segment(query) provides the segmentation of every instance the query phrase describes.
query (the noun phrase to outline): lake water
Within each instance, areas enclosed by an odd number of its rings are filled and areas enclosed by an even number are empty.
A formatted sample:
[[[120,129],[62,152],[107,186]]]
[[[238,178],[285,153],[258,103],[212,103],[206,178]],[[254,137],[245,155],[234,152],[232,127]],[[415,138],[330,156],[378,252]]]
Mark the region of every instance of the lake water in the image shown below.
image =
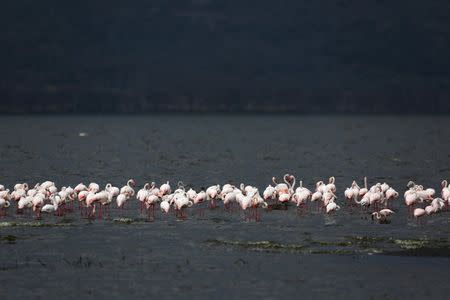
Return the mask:
[[[353,299],[444,298],[450,291],[448,276],[450,270],[449,221],[447,212],[424,218],[420,224],[409,217],[401,199],[394,204],[395,213],[390,224],[379,224],[371,220],[370,213],[345,206],[342,192],[355,178],[361,185],[363,176],[368,176],[370,184],[386,181],[402,195],[409,179],[440,191],[440,180],[450,177],[450,118],[425,116],[396,117],[351,116],[241,115],[237,116],[169,115],[142,116],[32,116],[0,117],[0,183],[9,186],[16,182],[41,182],[48,179],[61,186],[93,181],[103,185],[109,182],[121,187],[130,178],[135,178],[139,187],[148,181],[171,181],[173,185],[179,180],[196,188],[229,182],[257,185],[262,191],[270,182],[272,177],[292,173],[312,190],[316,181],[335,176],[341,210],[329,216],[314,210],[298,212],[293,205],[287,210],[261,211],[261,222],[247,221],[241,212],[227,212],[222,207],[212,210],[202,207],[189,208],[186,221],[158,212],[152,222],[139,213],[138,205],[134,200],[123,215],[113,209],[106,218],[91,220],[81,217],[77,211],[62,217],[45,215],[39,222],[31,214],[17,215],[13,209],[0,222],[0,294],[3,299],[107,298],[111,296],[141,298],[145,297],[226,298],[316,298]]]

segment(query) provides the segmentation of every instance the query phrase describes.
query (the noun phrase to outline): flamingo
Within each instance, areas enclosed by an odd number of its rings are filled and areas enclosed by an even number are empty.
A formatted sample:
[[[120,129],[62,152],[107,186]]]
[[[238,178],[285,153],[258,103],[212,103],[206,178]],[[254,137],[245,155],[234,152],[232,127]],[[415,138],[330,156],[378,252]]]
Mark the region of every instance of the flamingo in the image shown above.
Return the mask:
[[[319,180],[316,184],[316,191],[317,191],[323,194],[323,192],[324,194],[327,190],[326,186],[322,180],[320,182]]]
[[[31,196],[32,197],[36,195],[39,192],[39,188],[38,183],[33,189],[29,189],[26,194],[27,196]]]
[[[215,201],[216,199],[219,195],[221,191],[220,190],[220,186],[219,184],[208,187],[206,190],[206,200],[210,201],[210,205],[209,203],[210,208],[215,208],[216,206]]]
[[[304,187],[303,186],[303,182],[301,179],[299,182],[299,187],[296,188],[295,193],[303,193],[305,192],[311,194],[311,191],[308,189]]]
[[[413,212],[412,209],[414,205],[418,202],[419,202],[419,198],[416,192],[412,191],[414,192],[409,193],[405,193],[405,203],[407,206],[411,214]]]
[[[135,194],[135,192],[133,188],[136,186],[136,181],[135,183],[134,179],[130,179],[126,182],[128,183],[120,189],[120,194],[125,194],[129,199],[129,197],[133,197]]]
[[[299,182],[299,186],[295,191],[294,195],[292,196],[292,200],[296,203],[297,207],[306,204],[307,201],[311,196],[312,195],[310,190],[306,188],[303,187],[303,182],[301,179]]]
[[[140,203],[140,212],[142,213],[144,205],[144,203],[146,200],[149,194],[150,189],[150,185],[149,183],[145,183],[144,187],[138,191],[137,195],[136,196],[137,199]]]
[[[381,185],[382,187],[381,183],[376,183],[376,184],[371,187],[370,186],[369,192],[373,192],[371,193],[377,192],[381,192],[382,190]]]
[[[229,208],[230,205],[234,203],[237,203],[237,195],[242,193],[243,192],[238,189],[234,189],[233,191],[226,194],[223,200],[224,206],[227,208]]]
[[[0,198],[0,212],[2,216],[5,216],[6,214],[6,209],[10,206],[10,202],[7,200],[3,198]]]
[[[263,196],[264,200],[271,200],[275,198],[276,198],[277,193],[276,189],[272,185],[268,185],[264,191],[263,192]]]
[[[154,195],[159,196],[160,192],[159,188],[157,186],[156,188],[156,183],[154,182],[152,182],[151,185],[149,192],[150,194]]]
[[[154,214],[155,206],[159,201],[159,197],[156,195],[149,193],[145,201],[145,205],[148,211],[149,216],[151,215],[154,219]]]
[[[224,184],[220,193],[220,198],[223,200],[225,196],[229,193],[233,192],[235,189],[235,187],[233,185],[229,184],[225,184],[225,186]]]
[[[340,206],[338,205],[333,201],[332,201],[328,203],[326,207],[326,212],[327,214],[338,210],[340,209]]]
[[[97,183],[91,182],[88,187],[88,191],[95,193],[99,192],[100,191],[100,187]]]
[[[310,201],[312,202],[316,202],[317,204],[317,209],[319,212],[319,201],[323,200],[322,199],[323,194],[319,191],[314,192],[311,196],[311,197]]]
[[[335,202],[333,201],[337,198],[335,194],[330,190],[326,192],[322,195],[322,200],[324,204],[324,206],[326,206],[331,202]]]
[[[47,204],[45,205],[41,208],[41,212],[48,213],[53,213],[57,211],[58,207],[56,204]]]
[[[185,193],[183,192],[181,193],[176,193],[176,194],[173,198],[173,202],[177,212],[177,216],[181,216],[179,217],[185,218],[186,216],[184,212],[184,208],[193,206],[193,202],[189,200]]]
[[[268,207],[268,205],[260,195],[259,192],[256,192],[254,196],[252,198],[252,205],[255,209],[259,207],[266,208]]]
[[[300,205],[305,205],[307,201],[311,195],[310,193],[306,192],[298,192],[300,193],[295,193],[292,197],[293,201],[296,203],[297,207],[302,206]]]
[[[56,193],[61,197],[61,199],[65,210],[65,204],[67,203],[71,203],[72,200],[74,200],[74,188],[73,190],[70,186],[68,187],[62,187],[60,192]],[[69,210],[71,210],[70,208]]]
[[[26,191],[25,189],[15,189],[11,194],[11,198],[16,201],[18,201],[21,199],[19,198],[25,197],[27,192]]]
[[[88,189],[88,187],[82,183],[79,183],[79,184],[75,186],[74,190],[76,194],[78,194],[82,191],[87,191]]]
[[[120,193],[120,189],[117,187],[111,185],[113,184],[109,183],[107,185],[106,183],[105,190],[108,192],[114,197],[117,197]]]
[[[432,200],[431,204],[432,208],[433,206],[434,212],[437,212],[441,210],[445,207],[445,201],[443,199],[439,198],[436,198]]]
[[[416,208],[413,213],[413,214],[417,221],[418,220],[425,215],[426,215],[426,213],[425,209],[420,208]]]
[[[28,208],[32,208],[32,201],[33,197],[31,196],[25,196],[27,197],[22,197],[18,202],[18,209],[21,210]]]
[[[14,189],[15,191],[19,190],[23,190],[27,191],[28,189],[28,184],[26,183],[18,183],[14,185]]]
[[[354,187],[356,184],[355,180],[354,182],[353,180],[352,186],[348,188],[346,188],[345,192],[344,190],[344,195],[347,200],[349,201],[353,199],[355,195],[355,191]],[[359,193],[359,190],[358,191]]]
[[[40,183],[40,187],[46,190],[53,186],[55,186],[55,183],[51,181],[44,181],[41,185]]]
[[[384,193],[386,193],[389,188],[390,190],[390,186],[386,183],[385,182],[379,187],[381,187],[381,191]]]
[[[429,215],[437,212],[436,209],[431,205],[429,205],[425,207],[425,211],[427,215]]]
[[[285,174],[283,177],[283,179],[285,183],[277,183],[275,177],[272,177],[272,181],[275,185],[275,189],[277,193],[277,194],[284,193],[289,193],[288,179],[289,175],[290,174]]]
[[[245,195],[241,193],[240,193],[236,195],[238,202],[241,207],[241,209],[245,211],[245,210],[251,206],[252,199],[252,195]]]
[[[197,196],[197,192],[191,188],[186,192],[186,194],[187,196],[190,201],[194,202]]]
[[[327,190],[332,192],[335,193],[336,191],[335,181],[335,177],[333,176],[329,178],[329,182],[326,186],[326,188]]]
[[[185,190],[184,183],[181,181],[180,180],[177,184],[177,188],[174,192],[174,194],[185,192]]]
[[[165,182],[167,183],[161,185],[159,189],[159,197],[161,197],[167,195],[171,193],[171,187],[169,183],[169,181]]]
[[[121,209],[122,211],[124,207],[124,206],[127,201],[129,197],[127,194],[124,194],[122,193],[118,195],[116,199],[117,207]]]
[[[377,185],[374,191],[368,191],[370,192],[369,201],[369,205],[373,205],[378,206],[378,203],[382,203],[384,200],[384,196],[381,189],[381,185]]]
[[[277,184],[275,187],[276,190],[278,195],[278,201],[285,204],[285,205],[290,201],[291,197],[294,192],[293,189],[295,185],[295,177],[292,175],[286,174],[282,177],[285,182],[286,183]],[[275,177],[272,178],[273,182],[276,183],[275,181]],[[292,183],[292,185],[290,181],[294,182]]]
[[[399,193],[391,187],[387,189],[385,193],[386,200],[393,200],[399,197]]]
[[[291,197],[290,193],[280,193],[278,197],[278,201],[282,203],[287,203],[291,198]]]
[[[47,191],[48,196],[50,196],[56,194],[58,191],[57,187],[54,185],[51,186],[46,189]]]
[[[99,218],[102,218],[102,206],[108,205],[112,200],[112,195],[106,191],[105,190],[97,193],[89,193],[86,199],[86,204],[87,208],[92,206],[92,210],[90,214],[90,215],[94,217],[96,212],[96,205],[94,204],[98,203],[99,205],[100,212],[99,214]]]
[[[361,205],[361,207],[368,207],[370,204],[370,200],[371,194],[372,193],[368,192],[365,194],[364,195],[360,201],[356,200],[355,199],[355,203]]]
[[[196,204],[206,201],[207,197],[206,193],[202,187],[201,192],[197,193],[196,197],[195,197],[193,202],[195,203],[193,204]]]
[[[167,214],[169,212],[170,208],[170,204],[168,200],[166,199],[162,199],[164,200],[160,203],[160,207],[163,212]]]
[[[253,212],[253,216],[256,222],[260,220],[260,216],[258,212],[258,209],[259,207],[266,208],[268,207],[268,205],[260,195],[258,190],[256,189],[252,195],[251,196],[251,205]]]
[[[243,194],[249,194],[255,191],[256,187],[250,185],[246,185],[243,183],[240,184],[240,189]]]
[[[8,200],[11,200],[11,197],[9,189],[5,189],[7,190],[0,191],[0,198],[10,201]]]
[[[65,203],[61,196],[58,194],[52,194],[49,198],[56,207],[56,213],[58,216],[62,216],[64,214],[64,210],[61,209],[61,206]]]
[[[386,222],[387,221],[389,216],[395,213],[395,212],[389,209],[383,209],[377,212],[373,212],[372,215],[372,221],[375,217],[380,223]]]
[[[45,194],[39,193],[33,197],[32,202],[32,208],[35,213],[37,218],[40,218],[41,207],[45,206],[44,205]]]
[[[429,189],[422,190],[418,190],[416,193],[418,196],[420,200],[420,202],[426,201],[430,201],[434,198],[432,198],[435,194],[435,190],[431,188],[427,188]]]

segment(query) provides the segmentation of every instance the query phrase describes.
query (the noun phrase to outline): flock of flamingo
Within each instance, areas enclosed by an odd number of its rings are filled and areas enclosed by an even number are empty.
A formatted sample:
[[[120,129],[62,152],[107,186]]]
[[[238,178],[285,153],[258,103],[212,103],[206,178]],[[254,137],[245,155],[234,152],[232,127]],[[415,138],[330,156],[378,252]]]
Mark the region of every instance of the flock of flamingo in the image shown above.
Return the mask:
[[[0,215],[5,216],[12,203],[16,203],[16,214],[22,214],[27,211],[32,211],[39,220],[42,213],[53,214],[61,216],[74,210],[74,203],[78,203],[80,214],[89,218],[102,218],[104,213],[109,213],[110,206],[115,202],[116,206],[122,213],[126,203],[132,199],[136,199],[140,206],[140,213],[154,219],[157,206],[165,214],[173,211],[178,218],[187,218],[186,210],[194,206],[204,207],[203,203],[208,203],[209,209],[217,208],[221,202],[225,209],[231,212],[241,209],[247,220],[260,220],[259,208],[268,209],[287,209],[290,202],[300,210],[311,209],[311,203],[316,203],[317,211],[323,211],[328,214],[338,211],[341,207],[337,203],[335,177],[330,177],[328,181],[317,181],[314,192],[304,187],[302,180],[296,187],[296,179],[293,175],[285,174],[282,182],[278,182],[276,178],[272,178],[273,185],[269,184],[261,194],[258,188],[254,186],[242,184],[238,187],[228,183],[221,186],[217,184],[197,191],[191,188],[187,189],[180,180],[173,192],[169,181],[158,187],[155,182],[143,184],[145,185],[135,193],[136,182],[132,179],[128,180],[127,184],[121,188],[112,186],[109,182],[102,191],[99,184],[93,182],[88,185],[81,183],[73,188],[69,186],[58,189],[53,181],[38,183],[31,189],[27,183],[16,183],[11,191],[0,184]],[[344,191],[347,206],[360,206],[371,213],[372,219],[384,223],[389,221],[390,216],[394,214],[391,203],[399,197],[399,193],[386,183],[377,183],[369,188],[366,176],[362,188],[355,181]],[[447,180],[442,180],[441,197],[435,197],[436,191],[431,188],[426,188],[411,181],[407,185],[407,189],[404,195],[404,202],[407,207],[411,217],[420,218],[426,215],[435,214],[447,209],[450,202],[450,188]]]

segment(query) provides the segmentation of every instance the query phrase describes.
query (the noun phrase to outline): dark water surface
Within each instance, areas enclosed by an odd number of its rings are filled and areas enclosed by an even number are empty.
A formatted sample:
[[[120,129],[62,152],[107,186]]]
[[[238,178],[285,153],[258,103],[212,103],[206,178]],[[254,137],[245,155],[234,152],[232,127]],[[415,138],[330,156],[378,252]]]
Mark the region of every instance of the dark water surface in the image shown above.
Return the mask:
[[[342,209],[332,216],[313,211],[300,213],[292,206],[286,211],[263,211],[261,223],[245,221],[241,212],[229,213],[220,208],[200,213],[201,208],[191,209],[187,220],[180,220],[171,215],[157,214],[153,223],[140,214],[136,202],[129,206],[123,217],[116,210],[103,220],[86,220],[77,211],[64,217],[46,216],[40,222],[28,214],[16,216],[12,209],[0,222],[0,295],[2,299],[108,298],[112,295],[118,298],[152,296],[198,298],[292,298],[296,297],[354,299],[444,298],[450,291],[448,277],[450,270],[449,221],[447,212],[424,219],[421,225],[409,218],[401,200],[395,204],[396,213],[389,224],[372,223],[369,213],[346,207],[342,195],[353,179],[360,181],[366,175],[371,183],[386,181],[402,194],[409,179],[440,191],[440,180],[450,177],[450,117],[246,116],[149,116],[134,117],[113,116],[103,117],[0,117],[0,183],[9,186],[16,182],[40,182],[49,179],[61,186],[93,181],[103,185],[109,182],[121,187],[128,178],[135,178],[140,187],[146,181],[182,180],[196,188],[224,182],[256,184],[262,191],[270,182],[270,178],[290,171],[312,189],[315,181],[335,176]],[[80,137],[79,132],[86,132],[88,136]]]

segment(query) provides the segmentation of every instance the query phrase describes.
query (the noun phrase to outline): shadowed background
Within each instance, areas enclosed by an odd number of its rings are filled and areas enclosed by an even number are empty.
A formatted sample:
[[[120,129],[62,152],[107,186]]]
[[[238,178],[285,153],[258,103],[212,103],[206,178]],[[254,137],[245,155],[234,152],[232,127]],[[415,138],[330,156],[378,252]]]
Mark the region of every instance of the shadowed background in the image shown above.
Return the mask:
[[[0,11],[0,113],[52,112],[199,112],[208,111],[231,112],[291,112],[446,113],[450,112],[450,25],[448,1],[353,1],[246,1],[232,2],[208,0],[174,1],[79,1],[75,2],[18,0],[2,3]]]

